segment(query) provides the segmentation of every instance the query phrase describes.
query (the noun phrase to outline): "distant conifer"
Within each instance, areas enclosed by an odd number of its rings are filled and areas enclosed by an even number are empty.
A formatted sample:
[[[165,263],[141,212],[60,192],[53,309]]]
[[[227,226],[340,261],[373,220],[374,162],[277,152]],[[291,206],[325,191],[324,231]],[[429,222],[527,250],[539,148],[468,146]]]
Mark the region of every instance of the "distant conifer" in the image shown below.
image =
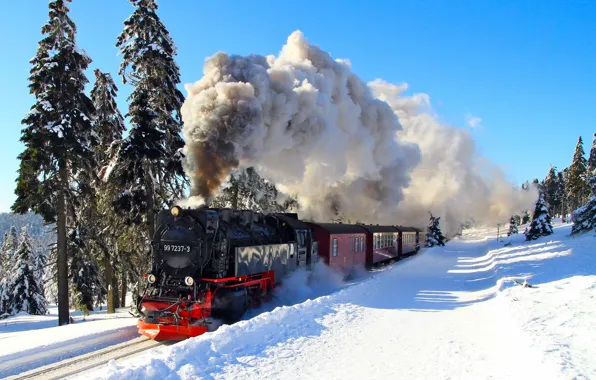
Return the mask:
[[[44,295],[43,284],[39,281],[39,277],[36,271],[37,267],[36,262],[36,254],[33,249],[26,227],[23,227],[18,248],[16,252],[13,266],[11,269],[11,277],[7,284],[7,292],[9,299],[9,304],[8,311],[12,314],[24,311],[33,315],[43,315],[47,313],[47,302]]]
[[[543,193],[540,193],[538,198],[530,225],[525,232],[526,240],[533,240],[537,239],[541,236],[546,236],[552,234],[553,230],[551,222],[551,218],[548,212],[548,208],[547,208]]]
[[[583,144],[582,138],[580,136],[577,143],[572,163],[569,168],[567,181],[566,182],[566,195],[572,211],[585,202],[589,193],[589,188],[587,184],[587,161],[584,155]]]
[[[431,212],[430,215],[429,223],[425,240],[425,247],[441,246],[445,246],[445,238],[442,233],[440,227],[440,217],[434,217]]]
[[[514,234],[518,234],[517,222],[516,218],[512,216],[510,219],[509,232],[508,230],[507,236],[510,236]]]

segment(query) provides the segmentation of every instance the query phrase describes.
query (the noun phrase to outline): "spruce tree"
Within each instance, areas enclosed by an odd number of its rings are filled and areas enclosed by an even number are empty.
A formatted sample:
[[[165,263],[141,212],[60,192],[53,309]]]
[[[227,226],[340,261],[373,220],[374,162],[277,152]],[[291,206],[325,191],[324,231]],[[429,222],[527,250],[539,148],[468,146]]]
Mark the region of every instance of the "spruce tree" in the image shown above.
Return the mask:
[[[26,227],[24,227],[20,237],[20,243],[18,249],[15,254],[14,266],[11,270],[12,275],[7,284],[7,293],[9,297],[9,303],[8,311],[12,314],[24,311],[33,315],[43,315],[47,313],[47,303],[44,296],[43,285],[40,281],[36,273],[36,255],[33,249],[29,235]]]
[[[593,137],[592,147],[591,148],[589,158],[587,164],[587,174],[588,178],[590,178],[595,175],[596,175],[596,132]]]
[[[425,247],[444,246],[445,244],[445,238],[442,233],[440,227],[440,217],[435,217],[429,212],[430,215],[429,224],[427,228],[427,232],[425,240]]]
[[[510,236],[514,234],[518,234],[517,221],[515,217],[513,215],[510,219],[509,232],[508,230],[507,236]]]
[[[551,165],[549,172],[543,181],[542,188],[545,196],[545,200],[548,204],[549,214],[553,215],[559,211],[560,211],[561,201],[559,197],[560,195],[558,191],[559,189],[559,184],[557,172],[556,167]]]
[[[566,203],[565,180],[565,174],[568,169],[564,169],[564,170],[557,173],[557,196],[560,202],[560,207],[559,211],[563,222],[565,222],[565,217],[567,212],[566,207],[567,201]]]
[[[591,188],[591,195],[587,203],[573,212],[572,217],[573,222],[572,231],[572,235],[584,232],[590,231],[596,227],[596,172],[588,182]]]
[[[11,272],[14,265],[17,248],[19,243],[16,229],[13,224],[4,236],[2,250],[0,253],[1,257],[0,276],[0,315],[1,315],[9,311],[10,301],[10,297],[8,293],[8,282],[12,276]]]
[[[73,252],[71,264],[71,278],[73,290],[72,299],[76,308],[83,311],[84,315],[88,315],[90,311],[94,311],[94,298],[97,294],[101,286],[101,282],[99,278],[99,269],[95,260],[90,253],[90,248],[84,237],[88,236],[83,229],[85,228],[80,226],[71,231],[69,251]]]
[[[587,170],[587,161],[584,155],[583,144],[582,139],[580,135],[576,148],[571,166],[569,168],[566,191],[567,198],[570,205],[569,209],[574,210],[584,203],[589,193],[589,189],[586,178]]]
[[[533,240],[537,239],[541,236],[547,236],[553,233],[553,230],[551,222],[551,218],[548,212],[548,209],[545,202],[543,193],[541,192],[535,206],[535,209],[533,215],[532,220],[529,227],[525,232],[526,240]]]
[[[298,209],[298,202],[292,197],[288,197],[282,202],[279,201],[280,194],[275,185],[261,177],[253,167],[243,169],[238,169],[233,171],[218,195],[214,197],[212,205],[215,207],[230,207],[236,209],[249,209],[261,212],[284,212],[293,209]]]
[[[67,245],[67,210],[76,200],[78,188],[76,181],[79,174],[92,166],[93,154],[91,147],[95,142],[92,119],[94,108],[92,102],[84,93],[84,87],[88,81],[84,72],[92,60],[75,43],[76,27],[68,15],[69,10],[67,4],[71,0],[51,0],[49,4],[49,19],[42,29],[43,38],[40,42],[36,56],[31,60],[32,66],[29,89],[37,101],[22,121],[25,126],[21,139],[26,149],[19,155],[20,165],[16,191],[17,198],[12,208],[13,212],[24,213],[32,210],[39,214],[49,223],[57,223],[58,310],[59,314],[58,325],[69,324]]]
[[[127,222],[139,224],[143,223],[150,237],[154,236],[155,211],[162,207],[163,203],[170,204],[176,199],[183,196],[186,182],[182,168],[181,150],[184,144],[180,134],[182,125],[180,111],[184,98],[176,86],[180,83],[179,69],[174,60],[176,50],[170,35],[156,13],[157,6],[154,0],[129,0],[136,8],[132,15],[124,22],[125,27],[116,44],[123,56],[120,72],[124,83],[130,82],[135,88],[129,98],[129,116],[132,127],[129,136],[122,142],[113,174],[119,186],[123,189],[115,203],[117,210],[127,213]]]
[[[117,197],[117,189],[113,182],[109,180],[109,174],[113,168],[111,164],[118,147],[122,142],[122,135],[125,129],[124,120],[116,104],[116,98],[118,89],[109,73],[104,73],[95,69],[96,82],[90,94],[96,108],[95,117],[99,142],[94,148],[99,175],[102,180],[97,185],[96,197],[92,200],[92,206],[88,209],[85,220],[90,222],[87,226],[93,244],[99,253],[99,258],[104,270],[104,279],[105,289],[100,286],[100,294],[105,290],[107,298],[108,313],[114,313],[116,305],[114,303],[114,286],[111,286],[115,269],[114,265],[117,254],[116,249],[117,245],[115,237],[123,230],[118,217],[114,212],[111,201]]]

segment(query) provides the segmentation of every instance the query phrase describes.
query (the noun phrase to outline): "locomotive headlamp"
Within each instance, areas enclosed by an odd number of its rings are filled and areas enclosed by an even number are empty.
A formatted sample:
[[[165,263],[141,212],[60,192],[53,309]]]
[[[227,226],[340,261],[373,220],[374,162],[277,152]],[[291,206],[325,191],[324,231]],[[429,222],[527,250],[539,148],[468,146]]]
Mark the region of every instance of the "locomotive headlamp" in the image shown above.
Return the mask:
[[[147,277],[148,282],[151,284],[155,283],[156,281],[156,276],[153,274],[149,274]]]
[[[188,276],[186,277],[185,278],[185,284],[188,286],[192,286],[194,283],[194,279],[192,277]]]
[[[180,207],[176,206],[175,206],[171,208],[171,213],[173,216],[177,216],[179,215],[181,210]]]

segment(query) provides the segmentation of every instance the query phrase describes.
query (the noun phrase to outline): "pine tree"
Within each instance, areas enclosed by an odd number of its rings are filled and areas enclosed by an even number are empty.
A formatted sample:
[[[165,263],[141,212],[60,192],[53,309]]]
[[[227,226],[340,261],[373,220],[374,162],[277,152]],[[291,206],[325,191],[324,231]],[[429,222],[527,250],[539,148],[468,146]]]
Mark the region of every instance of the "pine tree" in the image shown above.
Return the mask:
[[[533,240],[537,239],[541,236],[546,236],[552,234],[553,230],[551,222],[551,218],[548,212],[548,209],[545,202],[543,193],[540,193],[538,199],[536,203],[535,208],[530,226],[525,232],[526,240]]]
[[[530,214],[529,214],[528,210],[524,210],[522,217],[521,224],[525,224],[530,222],[531,220]]]
[[[589,188],[586,181],[587,167],[587,159],[584,157],[583,142],[580,135],[576,148],[571,166],[569,168],[566,191],[567,197],[571,210],[574,210],[584,203],[589,193]]]
[[[72,296],[73,300],[72,304],[78,309],[83,311],[84,315],[88,315],[90,311],[94,311],[94,298],[97,294],[101,285],[97,263],[89,252],[89,247],[83,237],[87,235],[81,230],[84,228],[80,227],[71,231],[69,251],[73,253],[71,264],[71,278],[73,290]]]
[[[125,130],[124,119],[117,106],[116,99],[118,89],[112,78],[111,74],[102,72],[98,69],[94,70],[96,80],[94,86],[90,94],[96,111],[94,116],[98,138],[98,143],[94,147],[94,151],[97,163],[100,167],[107,166],[110,162],[110,151],[115,143],[121,143],[122,135]]]
[[[560,202],[560,207],[559,211],[563,220],[561,221],[565,222],[565,217],[567,213],[566,204],[567,205],[565,188],[566,184],[565,179],[565,173],[567,173],[567,168],[557,173],[557,196]]]
[[[7,285],[7,293],[10,298],[10,304],[8,308],[10,313],[16,313],[23,311],[33,315],[43,315],[47,313],[47,303],[44,295],[43,286],[39,281],[38,277],[35,272],[36,268],[36,255],[34,252],[28,232],[26,227],[24,227],[20,237],[20,243],[17,251],[15,255],[14,265],[11,271],[13,274]]]
[[[171,204],[173,200],[183,196],[186,182],[182,168],[181,148],[184,144],[180,134],[182,125],[180,111],[184,98],[181,92],[176,87],[180,82],[179,68],[174,61],[176,50],[170,35],[156,13],[157,6],[154,0],[129,0],[136,8],[132,15],[124,22],[125,27],[116,44],[123,56],[120,72],[124,83],[131,82],[134,88],[129,100],[129,115],[132,127],[129,135],[121,145],[113,174],[118,185],[124,189],[115,203],[117,209],[126,213],[128,222],[138,224],[143,223],[150,237],[154,234],[155,213],[164,203]]]
[[[596,175],[596,132],[593,137],[592,147],[591,148],[589,158],[587,164],[587,172],[588,178],[592,177],[592,176]]]
[[[16,229],[14,225],[5,233],[3,243],[1,255],[0,280],[0,315],[1,315],[9,311],[10,307],[10,297],[8,293],[8,283],[11,277],[11,272],[14,265],[16,253],[19,243]]]
[[[560,210],[561,205],[561,201],[559,197],[559,185],[557,172],[556,167],[551,165],[549,172],[543,181],[542,188],[545,196],[545,200],[548,204],[549,214],[553,215]]]
[[[236,209],[249,209],[261,212],[284,212],[300,207],[294,197],[287,197],[282,203],[280,199],[280,194],[275,185],[261,177],[253,167],[243,169],[238,169],[233,171],[218,195],[214,197],[212,205],[215,207],[230,207]]]
[[[99,260],[104,270],[104,285],[99,287],[99,295],[106,291],[108,313],[114,313],[117,306],[114,302],[114,286],[112,286],[117,253],[115,247],[117,247],[116,239],[117,231],[122,232],[121,220],[115,213],[110,201],[117,197],[117,190],[115,184],[109,180],[109,174],[113,168],[112,163],[118,148],[118,145],[122,143],[122,135],[125,129],[124,120],[116,104],[116,98],[118,89],[109,73],[103,73],[99,70],[95,70],[96,82],[90,94],[96,108],[95,119],[99,142],[94,148],[99,175],[103,180],[97,184],[96,198],[92,200],[94,206],[88,209],[86,221],[92,222],[86,226],[90,233],[90,239],[99,253]]]
[[[425,247],[441,246],[445,246],[445,238],[442,233],[440,227],[440,217],[434,217],[429,211],[430,217],[429,223],[425,240]]]
[[[39,214],[49,223],[57,223],[58,308],[60,325],[69,324],[67,245],[67,208],[72,207],[77,198],[77,176],[92,165],[93,157],[91,146],[95,143],[92,119],[94,108],[92,102],[83,91],[88,81],[84,73],[91,60],[75,43],[76,27],[68,15],[69,10],[67,4],[71,0],[51,0],[49,4],[49,19],[42,29],[43,38],[40,42],[36,56],[31,61],[30,92],[35,96],[36,102],[21,123],[25,125],[21,139],[26,149],[19,155],[20,165],[16,191],[17,198],[12,208],[13,212],[24,213],[32,210]]]
[[[596,228],[596,172],[588,181],[591,188],[591,195],[587,203],[573,212],[572,215],[573,224],[572,229],[572,235],[574,235],[582,232],[586,232]]]
[[[510,219],[509,232],[508,230],[507,236],[510,236],[514,234],[518,234],[517,221],[515,217],[513,215]]]

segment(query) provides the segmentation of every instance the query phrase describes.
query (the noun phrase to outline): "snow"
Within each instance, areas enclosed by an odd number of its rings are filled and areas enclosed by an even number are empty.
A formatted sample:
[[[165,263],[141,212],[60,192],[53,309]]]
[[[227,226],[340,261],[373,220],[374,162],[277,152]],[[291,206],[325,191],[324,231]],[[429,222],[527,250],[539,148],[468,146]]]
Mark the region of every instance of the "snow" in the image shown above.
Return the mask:
[[[35,368],[89,352],[138,337],[136,325],[137,319],[128,314],[128,309],[124,308],[113,314],[106,314],[106,310],[92,312],[83,320],[82,311],[71,311],[71,316],[75,320],[74,324],[59,327],[57,323],[57,307],[54,305],[49,307],[50,314],[41,316],[30,315],[24,312],[0,321],[0,377],[15,375],[27,370]]]
[[[320,284],[305,285],[306,275],[295,275],[287,286],[296,294],[284,294],[289,298],[277,302],[288,306],[268,307],[253,317],[230,326],[224,324],[217,331],[170,346],[156,349],[136,358],[111,364],[84,378],[137,379],[184,379],[199,378],[230,379],[293,378],[342,379],[415,378],[500,379],[523,378],[548,379],[573,379],[596,378],[596,321],[593,317],[596,307],[596,274],[595,237],[591,234],[570,238],[571,225],[554,221],[554,234],[527,243],[523,234],[497,238],[497,229],[478,229],[465,231],[462,237],[449,241],[445,247],[422,249],[419,254],[369,274],[349,284],[340,284],[327,278],[323,292]],[[514,280],[530,283],[533,287],[517,286]]]

